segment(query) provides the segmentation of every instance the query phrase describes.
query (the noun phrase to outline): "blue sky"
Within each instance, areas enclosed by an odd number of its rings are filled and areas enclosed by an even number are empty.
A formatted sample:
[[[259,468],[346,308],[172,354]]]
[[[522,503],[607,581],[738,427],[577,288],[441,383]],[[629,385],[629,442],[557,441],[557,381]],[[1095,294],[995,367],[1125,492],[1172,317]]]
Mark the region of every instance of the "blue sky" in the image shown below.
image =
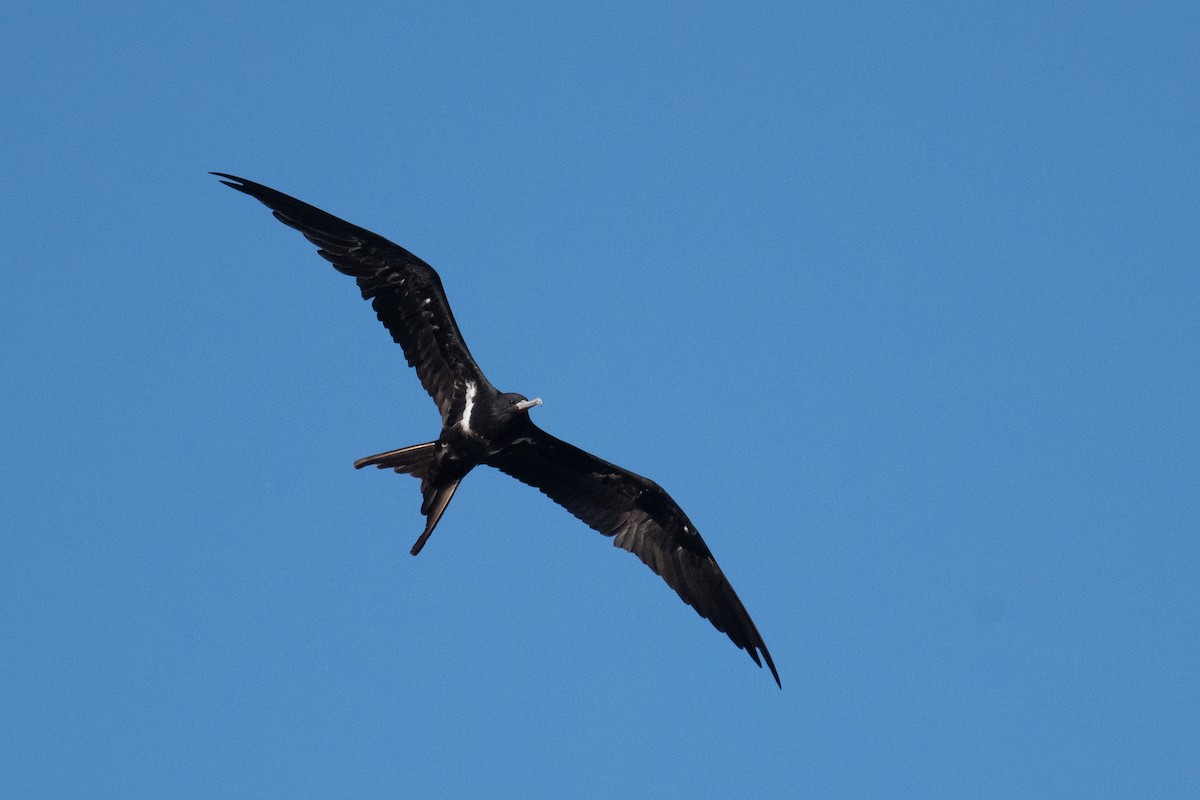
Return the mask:
[[[0,795],[7,797],[1187,797],[1200,791],[1200,524],[1200,270],[1199,13],[1193,3],[711,5],[648,9],[642,4],[51,4],[4,9],[0,216],[7,252],[0,326]],[[489,470],[472,473],[420,558],[406,555],[421,528],[415,481],[351,468],[354,458],[434,437],[438,414],[355,288],[258,204],[219,185],[206,171],[229,171],[279,188],[404,244],[437,267],[475,356],[498,387],[543,397],[539,425],[663,484],[696,522],[760,627],[781,672],[783,690],[639,564],[533,491]]]

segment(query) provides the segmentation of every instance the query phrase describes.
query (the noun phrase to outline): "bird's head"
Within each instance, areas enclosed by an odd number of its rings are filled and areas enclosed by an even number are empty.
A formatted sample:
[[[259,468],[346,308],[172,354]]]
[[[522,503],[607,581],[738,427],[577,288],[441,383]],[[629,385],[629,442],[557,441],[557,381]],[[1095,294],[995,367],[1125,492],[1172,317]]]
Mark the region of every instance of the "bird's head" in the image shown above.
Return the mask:
[[[502,407],[511,409],[515,414],[526,413],[533,407],[543,404],[541,398],[528,399],[524,396],[518,393],[506,393],[501,396]]]
[[[493,424],[502,429],[509,429],[518,428],[529,421],[529,410],[534,406],[543,404],[539,397],[531,400],[518,393],[506,393],[499,396],[498,401],[491,406],[490,414],[494,420]]]

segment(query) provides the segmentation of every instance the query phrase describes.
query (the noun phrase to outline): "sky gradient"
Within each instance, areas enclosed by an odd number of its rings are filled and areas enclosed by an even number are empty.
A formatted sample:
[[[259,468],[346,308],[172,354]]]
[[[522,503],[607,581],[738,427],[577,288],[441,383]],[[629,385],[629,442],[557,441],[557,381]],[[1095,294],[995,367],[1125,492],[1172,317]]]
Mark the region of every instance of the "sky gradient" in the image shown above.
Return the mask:
[[[1200,793],[1200,377],[1199,12],[1194,3],[738,5],[649,10],[638,3],[268,5],[48,4],[2,10],[0,212],[7,250],[0,336],[0,797],[761,797],[1185,797]],[[438,413],[354,286],[259,204],[220,185],[207,171],[228,171],[277,188],[401,243],[437,268],[472,353],[497,387],[545,399],[534,418],[547,431],[660,482],[696,523],[762,632],[781,674],[783,691],[648,570],[531,489],[489,469],[470,474],[422,555],[407,555],[422,526],[415,480],[351,467],[355,458],[435,437]]]

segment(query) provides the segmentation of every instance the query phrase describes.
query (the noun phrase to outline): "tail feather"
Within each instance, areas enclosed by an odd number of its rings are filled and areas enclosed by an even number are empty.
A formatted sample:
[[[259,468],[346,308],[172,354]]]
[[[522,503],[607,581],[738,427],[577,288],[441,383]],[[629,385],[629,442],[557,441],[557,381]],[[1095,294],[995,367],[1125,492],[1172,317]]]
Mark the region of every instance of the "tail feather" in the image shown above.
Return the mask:
[[[422,549],[443,515],[459,484],[461,478],[441,487],[434,487],[428,486],[423,482],[422,488],[424,495],[424,501],[422,507],[422,512],[427,518],[425,529],[410,551],[411,555],[416,556]]]
[[[367,466],[375,466],[381,469],[390,468],[399,473],[411,474],[423,479],[434,460],[436,442],[427,442],[362,458],[354,462],[354,466],[357,470]]]

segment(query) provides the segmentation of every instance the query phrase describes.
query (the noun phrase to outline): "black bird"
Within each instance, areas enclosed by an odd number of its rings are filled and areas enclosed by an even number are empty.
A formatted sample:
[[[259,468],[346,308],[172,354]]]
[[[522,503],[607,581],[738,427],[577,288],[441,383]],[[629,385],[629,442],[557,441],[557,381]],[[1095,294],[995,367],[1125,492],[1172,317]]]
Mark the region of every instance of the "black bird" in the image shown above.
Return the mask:
[[[539,490],[589,526],[614,540],[614,544],[635,554],[690,605],[761,665],[760,652],[778,685],[780,678],[762,637],[694,525],[669,495],[656,483],[588,453],[541,430],[529,419],[529,409],[542,401],[496,390],[474,361],[457,326],[436,271],[421,259],[386,239],[266,186],[225,173],[215,173],[221,182],[262,202],[285,224],[300,231],[337,270],[355,278],[364,299],[370,299],[378,317],[390,333],[441,412],[442,426],[438,440],[369,456],[354,463],[356,468],[373,465],[420,478],[426,524],[410,553],[418,554],[439,522],[462,479],[477,465],[488,464]]]

